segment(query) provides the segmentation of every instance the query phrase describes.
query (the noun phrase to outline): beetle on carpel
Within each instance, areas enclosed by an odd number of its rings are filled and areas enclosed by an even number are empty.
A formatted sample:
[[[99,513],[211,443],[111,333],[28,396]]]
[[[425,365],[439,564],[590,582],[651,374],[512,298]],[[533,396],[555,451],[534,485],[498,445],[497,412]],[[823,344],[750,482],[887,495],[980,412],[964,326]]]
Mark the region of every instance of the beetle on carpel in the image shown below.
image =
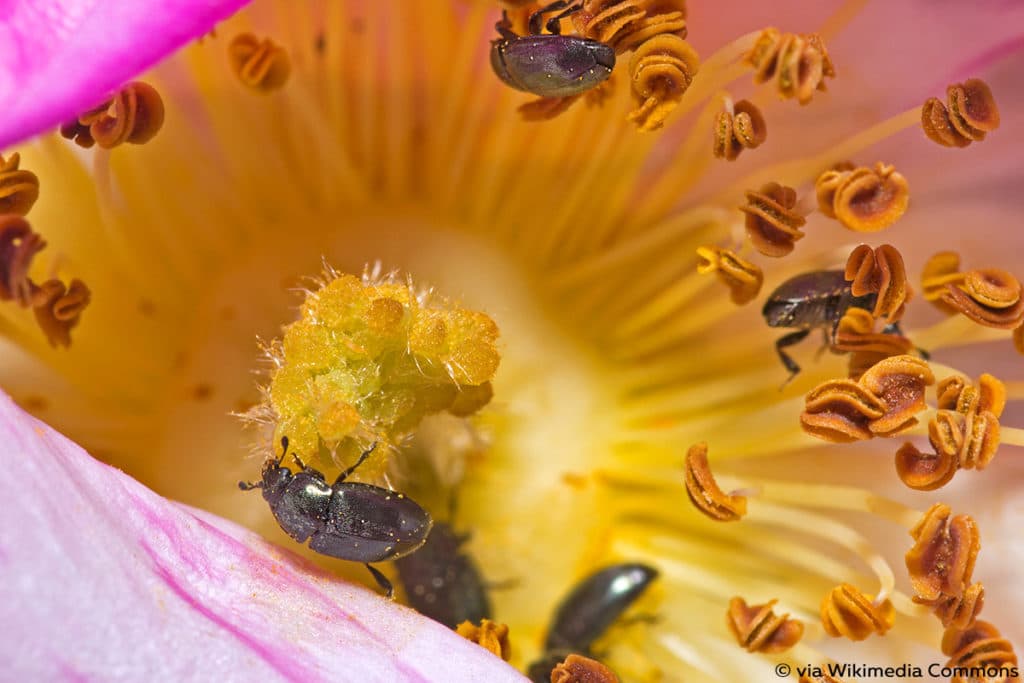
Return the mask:
[[[877,299],[877,293],[872,293],[862,296],[853,296],[851,289],[852,283],[846,280],[844,270],[823,270],[801,274],[786,281],[770,294],[761,312],[770,327],[793,328],[798,330],[785,335],[776,341],[775,345],[778,356],[790,374],[787,383],[800,372],[800,366],[782,349],[802,341],[814,328],[823,330],[827,347],[834,344],[839,322],[850,308],[860,308],[873,312]],[[883,333],[904,336],[897,322],[893,322],[884,328]],[[922,357],[927,357],[927,353],[917,348]]]
[[[268,461],[264,466],[261,481],[253,483],[238,482],[241,490],[260,489],[279,525],[292,538],[302,544],[309,540],[310,549],[327,556],[363,563],[391,598],[394,589],[388,579],[368,563],[397,559],[415,551],[425,542],[433,524],[432,516],[414,501],[397,492],[369,484],[345,481],[372,453],[373,447],[361,454],[356,463],[342,472],[332,484],[328,484],[321,472],[305,464],[293,453],[293,458],[302,471],[295,473],[281,465],[288,448],[288,437],[281,437],[282,453],[280,459]]]
[[[549,681],[551,669],[573,652],[590,657],[592,644],[643,594],[660,573],[655,568],[639,563],[622,563],[607,567],[585,578],[575,586],[559,605],[547,633],[542,657],[530,665],[528,673],[532,681]]]
[[[581,37],[559,35],[560,20],[581,9],[583,4],[557,0],[530,15],[530,35],[521,36],[512,31],[507,12],[503,11],[502,20],[494,25],[500,37],[492,41],[490,56],[493,71],[505,83],[515,89],[550,98],[578,95],[594,87],[609,77],[615,64],[615,52],[611,47],[601,42]],[[542,34],[540,29],[544,14],[561,9],[566,10],[548,20],[545,25],[550,34]]]

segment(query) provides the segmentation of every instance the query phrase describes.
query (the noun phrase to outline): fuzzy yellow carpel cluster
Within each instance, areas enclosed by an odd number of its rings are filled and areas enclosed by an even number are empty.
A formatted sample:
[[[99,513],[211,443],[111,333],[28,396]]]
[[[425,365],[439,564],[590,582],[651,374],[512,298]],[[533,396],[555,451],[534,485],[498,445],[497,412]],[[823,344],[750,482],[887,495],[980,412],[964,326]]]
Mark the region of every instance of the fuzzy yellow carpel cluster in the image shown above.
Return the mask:
[[[463,417],[483,408],[492,396],[490,382],[498,368],[497,325],[486,314],[462,309],[451,302],[392,277],[379,280],[329,272],[318,290],[308,293],[297,321],[285,327],[283,339],[268,350],[276,366],[266,393],[273,416],[275,442],[286,435],[294,451],[305,456],[327,455],[341,464],[373,443],[395,444],[426,416],[446,410]]]

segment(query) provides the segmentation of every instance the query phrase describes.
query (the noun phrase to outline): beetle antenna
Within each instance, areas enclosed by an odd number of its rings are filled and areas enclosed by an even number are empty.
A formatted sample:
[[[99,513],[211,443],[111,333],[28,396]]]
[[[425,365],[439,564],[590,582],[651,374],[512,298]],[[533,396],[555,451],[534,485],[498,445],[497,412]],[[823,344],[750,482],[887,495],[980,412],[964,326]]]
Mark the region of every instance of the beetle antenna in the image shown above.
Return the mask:
[[[285,435],[281,437],[281,442],[282,452],[277,462],[278,466],[282,463],[284,459],[288,449],[289,441],[288,437]]]
[[[239,481],[238,484],[239,489],[243,491],[248,491],[254,489],[263,487],[262,481],[253,483],[249,482]]]

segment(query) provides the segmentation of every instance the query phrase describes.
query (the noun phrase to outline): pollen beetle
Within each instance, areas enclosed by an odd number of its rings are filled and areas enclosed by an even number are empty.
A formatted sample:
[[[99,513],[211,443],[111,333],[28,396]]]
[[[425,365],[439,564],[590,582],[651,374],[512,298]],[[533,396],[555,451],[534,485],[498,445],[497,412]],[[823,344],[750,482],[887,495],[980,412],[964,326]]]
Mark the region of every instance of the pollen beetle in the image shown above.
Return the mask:
[[[263,465],[262,480],[254,483],[238,482],[241,490],[260,489],[279,525],[290,537],[301,543],[308,541],[311,549],[324,555],[350,561],[362,562],[391,598],[393,591],[392,583],[368,563],[397,559],[415,551],[425,542],[433,524],[432,516],[414,501],[397,492],[369,484],[345,481],[371,454],[373,447],[361,454],[356,463],[342,472],[332,484],[328,484],[321,472],[305,464],[293,453],[293,458],[302,471],[295,473],[281,464],[288,450],[288,437],[282,437],[282,456]]]
[[[530,666],[528,674],[535,681],[547,681],[552,668],[569,654],[577,653],[590,657],[592,644],[642,595],[659,574],[655,568],[639,563],[623,563],[610,566],[600,570],[580,581],[560,603],[549,627],[544,646],[545,654]]]
[[[520,36],[513,31],[507,13],[503,11],[502,20],[494,25],[500,37],[492,41],[490,56],[493,71],[505,83],[513,88],[543,97],[564,97],[580,94],[594,87],[609,77],[615,64],[615,52],[611,47],[601,42],[581,37],[560,35],[559,20],[581,9],[582,4],[571,4],[565,0],[558,0],[532,14],[529,19],[530,35]],[[567,8],[565,11],[548,20],[545,25],[550,34],[541,34],[543,14]]]
[[[798,330],[785,335],[776,341],[775,346],[778,356],[790,374],[787,383],[800,372],[800,366],[782,349],[802,341],[814,328],[823,330],[827,346],[833,345],[840,320],[850,307],[873,311],[878,295],[873,293],[858,297],[852,294],[850,281],[846,281],[844,270],[821,270],[802,274],[794,277],[781,284],[767,299],[761,312],[769,327],[794,328]],[[903,335],[897,322],[884,327],[883,333]],[[928,354],[918,349],[924,357]]]
[[[468,534],[456,534],[449,523],[436,522],[422,547],[415,553],[396,560],[395,565],[410,605],[420,613],[451,628],[467,620],[476,624],[492,615],[486,582],[472,557],[460,550],[468,539]]]

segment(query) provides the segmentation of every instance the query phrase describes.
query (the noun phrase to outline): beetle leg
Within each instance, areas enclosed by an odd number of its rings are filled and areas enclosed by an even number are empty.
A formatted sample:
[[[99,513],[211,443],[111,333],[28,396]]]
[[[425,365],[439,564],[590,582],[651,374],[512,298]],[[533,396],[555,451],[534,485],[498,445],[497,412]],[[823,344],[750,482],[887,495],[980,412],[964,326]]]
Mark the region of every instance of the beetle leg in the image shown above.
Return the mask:
[[[561,28],[560,24],[561,20],[574,14],[582,9],[582,5],[578,4],[570,7],[561,13],[547,21],[545,25],[548,30],[551,34],[559,35]]]
[[[502,19],[495,24],[495,28],[503,40],[512,40],[520,37],[512,31],[511,28],[512,24],[508,17],[506,9],[502,11]]]
[[[568,0],[556,0],[539,9],[530,15],[528,22],[530,35],[538,35],[542,33],[541,24],[544,14],[565,8],[568,4]],[[548,27],[550,31],[550,21]]]
[[[350,467],[340,473],[332,486],[336,486],[341,483],[359,467],[370,455],[375,449],[377,445],[375,442],[368,450],[362,453],[357,461]]]
[[[775,345],[778,356],[785,367],[790,373],[790,375],[786,382],[787,383],[793,379],[800,371],[800,366],[782,349],[798,343],[808,336],[810,329],[803,329],[791,333],[784,336],[776,341]]]
[[[307,466],[300,458],[297,454],[293,453],[292,457],[296,465],[302,470],[306,470]]]
[[[249,482],[239,481],[238,484],[239,489],[243,491],[248,491],[253,489],[262,488],[263,486],[262,482]]]
[[[393,599],[394,588],[392,584],[385,575],[368,563],[364,563],[364,566],[368,569],[378,585],[384,590],[388,599]]]
[[[902,337],[906,336],[900,327],[898,320],[885,326],[882,331],[883,334],[894,334]],[[921,358],[927,361],[931,359],[930,353],[922,348],[914,346],[914,348]]]

